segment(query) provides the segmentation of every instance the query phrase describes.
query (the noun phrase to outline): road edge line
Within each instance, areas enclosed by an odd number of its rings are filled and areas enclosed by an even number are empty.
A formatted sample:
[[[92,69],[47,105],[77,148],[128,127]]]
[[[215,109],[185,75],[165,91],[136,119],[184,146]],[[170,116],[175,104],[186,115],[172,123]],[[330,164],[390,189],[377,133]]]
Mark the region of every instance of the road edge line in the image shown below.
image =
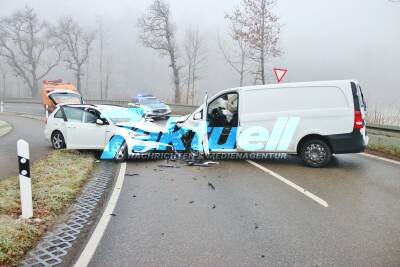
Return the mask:
[[[371,154],[363,152],[364,153],[358,153],[363,156],[372,158],[377,159],[391,163],[395,164],[400,165],[400,161],[395,160],[386,158]]]
[[[126,168],[126,163],[121,163],[121,164],[116,183],[107,205],[97,225],[85,247],[77,260],[74,265],[74,267],[86,267],[90,262],[96,250],[98,245],[100,242],[110,220],[113,212],[118,201],[124,180],[125,176]]]
[[[251,160],[247,160],[247,162],[256,167],[269,174],[275,178],[286,184],[290,186],[296,190],[310,198],[317,203],[324,207],[329,207],[328,203],[324,200],[296,184],[280,175]]]

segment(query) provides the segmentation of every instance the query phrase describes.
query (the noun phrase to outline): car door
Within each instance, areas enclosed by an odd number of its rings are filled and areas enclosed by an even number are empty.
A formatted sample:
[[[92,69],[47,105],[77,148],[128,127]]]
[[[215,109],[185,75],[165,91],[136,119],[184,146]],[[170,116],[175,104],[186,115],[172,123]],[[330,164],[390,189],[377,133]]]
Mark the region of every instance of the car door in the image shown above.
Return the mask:
[[[84,108],[82,107],[64,106],[63,108],[66,119],[65,126],[66,124],[66,136],[65,136],[67,148],[70,149],[88,149],[87,144],[83,143],[82,135],[83,121]]]
[[[103,117],[102,117],[100,112],[93,108],[88,108],[84,110],[83,117],[83,126],[81,130],[82,132],[82,142],[84,142],[89,149],[104,149],[106,144],[106,140],[108,140],[108,136],[111,130],[111,126],[107,120]],[[100,124],[96,123],[99,119],[102,123]]]

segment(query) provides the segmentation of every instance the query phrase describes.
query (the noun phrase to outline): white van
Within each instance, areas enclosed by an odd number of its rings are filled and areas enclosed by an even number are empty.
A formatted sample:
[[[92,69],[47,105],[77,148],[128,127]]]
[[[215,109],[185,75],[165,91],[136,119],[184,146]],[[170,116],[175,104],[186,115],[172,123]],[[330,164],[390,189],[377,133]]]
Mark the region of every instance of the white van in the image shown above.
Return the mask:
[[[204,104],[178,124],[179,127],[194,129],[200,125],[205,125],[208,130],[208,137],[203,140],[205,153],[226,152],[252,152],[283,153],[300,155],[306,166],[315,167],[322,167],[330,162],[332,154],[351,153],[356,153],[364,151],[368,143],[365,120],[366,116],[366,106],[361,88],[356,80],[339,80],[337,81],[326,81],[293,83],[252,86],[224,90],[209,99],[205,98]],[[218,129],[219,135],[217,142],[210,139],[213,134],[214,129]],[[222,145],[230,139],[234,146],[228,147]]]

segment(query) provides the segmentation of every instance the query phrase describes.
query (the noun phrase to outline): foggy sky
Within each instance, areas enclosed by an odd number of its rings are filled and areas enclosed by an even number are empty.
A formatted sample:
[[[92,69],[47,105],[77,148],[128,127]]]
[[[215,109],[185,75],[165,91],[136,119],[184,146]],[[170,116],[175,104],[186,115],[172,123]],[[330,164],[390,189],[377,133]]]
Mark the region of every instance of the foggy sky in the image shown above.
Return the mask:
[[[283,81],[288,82],[355,78],[360,82],[364,90],[368,103],[400,107],[400,3],[393,3],[386,0],[301,0],[278,0],[275,12],[280,18],[282,28],[280,44],[284,54],[268,64],[268,72],[273,82],[273,67],[284,67],[289,70]],[[17,9],[29,5],[34,8],[40,17],[52,22],[65,15],[70,15],[88,28],[94,28],[97,17],[102,16],[107,37],[106,54],[112,68],[112,98],[130,97],[139,92],[153,92],[168,102],[173,99],[172,91],[173,87],[168,59],[160,57],[155,51],[142,47],[138,41],[137,20],[152,0],[139,1],[119,0],[108,1],[104,0],[0,0],[0,16],[7,16]],[[185,30],[198,27],[203,40],[205,62],[200,73],[201,79],[199,85],[202,94],[206,91],[211,94],[223,89],[238,86],[239,78],[224,61],[218,49],[217,36],[219,32],[222,39],[226,38],[226,23],[224,16],[226,12],[231,12],[240,0],[168,0],[171,6],[172,16],[177,28],[177,42],[182,44]],[[89,97],[95,98],[99,82],[96,63],[97,43],[94,43],[89,75]],[[73,76],[62,67],[59,67],[46,78],[55,79],[60,77],[74,82]],[[86,77],[82,77],[84,87]],[[248,79],[247,83],[252,83],[252,79]]]

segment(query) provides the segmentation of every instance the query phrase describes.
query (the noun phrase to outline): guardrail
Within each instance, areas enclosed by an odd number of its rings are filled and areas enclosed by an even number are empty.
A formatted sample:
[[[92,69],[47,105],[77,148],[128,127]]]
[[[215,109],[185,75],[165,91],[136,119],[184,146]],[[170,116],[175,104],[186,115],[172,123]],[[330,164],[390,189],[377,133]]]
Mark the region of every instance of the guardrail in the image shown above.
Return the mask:
[[[187,114],[193,112],[197,106],[188,105],[180,104],[168,104],[171,108],[174,114],[181,115]],[[367,126],[368,129],[381,131],[385,132],[398,133],[400,134],[400,127],[398,126],[381,125],[368,123]],[[89,99],[84,101],[89,104],[103,104],[116,105],[125,106],[130,102],[127,100],[105,100],[93,99]],[[0,98],[5,103],[24,103],[41,104],[41,99],[37,98],[17,98],[14,97],[10,98]]]

